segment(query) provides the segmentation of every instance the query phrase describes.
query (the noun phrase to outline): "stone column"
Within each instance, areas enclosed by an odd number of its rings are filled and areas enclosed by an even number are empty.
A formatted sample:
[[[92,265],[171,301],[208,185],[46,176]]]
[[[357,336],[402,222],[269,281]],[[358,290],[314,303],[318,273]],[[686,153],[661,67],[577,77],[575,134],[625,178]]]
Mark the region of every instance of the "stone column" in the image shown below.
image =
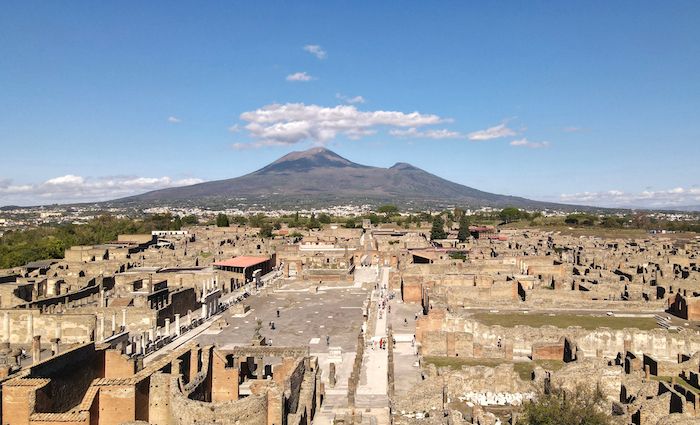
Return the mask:
[[[165,319],[165,336],[166,338],[170,336],[170,319]]]
[[[37,336],[33,336],[32,347],[32,356],[33,364],[35,364],[41,361],[41,336],[39,335],[35,335]]]
[[[121,321],[122,330],[125,331],[126,329],[127,314],[127,310],[126,309],[122,309],[122,323]]]
[[[256,357],[255,361],[256,365],[256,379],[263,379],[265,366],[264,363],[264,358],[262,357]]]
[[[60,339],[58,338],[52,338],[51,340],[51,344],[52,356],[55,356],[59,354],[60,352]]]
[[[180,328],[180,314],[175,314],[175,335],[179,337],[181,333]]]
[[[113,312],[112,314],[111,329],[112,335],[116,334],[116,321],[117,317],[116,312]]]
[[[202,303],[201,312],[201,317],[204,321],[207,317],[207,305],[206,303]]]
[[[60,339],[62,336],[62,322],[59,320],[57,320],[55,324],[55,338]]]
[[[27,342],[31,342],[34,335],[33,314],[34,313],[30,310],[28,311],[27,328]]]
[[[100,325],[98,337],[97,339],[102,342],[105,338],[105,320],[104,316],[101,316],[100,319]]]
[[[9,312],[5,312],[3,316],[3,336],[4,334],[3,342],[10,342],[11,331],[10,328],[10,323]]]
[[[154,341],[155,337],[155,330],[154,328],[150,328],[148,331],[148,335],[149,341]]]
[[[331,388],[335,387],[336,383],[336,369],[335,364],[336,363],[332,362],[329,365],[329,384]]]

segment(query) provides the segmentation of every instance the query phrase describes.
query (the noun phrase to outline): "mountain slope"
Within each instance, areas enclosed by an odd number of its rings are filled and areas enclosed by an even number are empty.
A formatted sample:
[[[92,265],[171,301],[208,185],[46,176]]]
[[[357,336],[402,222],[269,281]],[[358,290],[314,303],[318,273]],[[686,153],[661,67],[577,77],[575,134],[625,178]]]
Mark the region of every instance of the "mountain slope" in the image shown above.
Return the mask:
[[[119,200],[129,202],[168,201],[247,197],[254,196],[297,198],[350,199],[356,198],[390,202],[401,201],[413,201],[459,203],[472,206],[510,206],[540,208],[561,205],[529,200],[525,198],[488,193],[446,180],[406,163],[398,163],[389,168],[365,166],[350,161],[325,148],[314,148],[303,152],[293,152],[254,172],[237,178],[206,182],[188,186],[158,190]]]

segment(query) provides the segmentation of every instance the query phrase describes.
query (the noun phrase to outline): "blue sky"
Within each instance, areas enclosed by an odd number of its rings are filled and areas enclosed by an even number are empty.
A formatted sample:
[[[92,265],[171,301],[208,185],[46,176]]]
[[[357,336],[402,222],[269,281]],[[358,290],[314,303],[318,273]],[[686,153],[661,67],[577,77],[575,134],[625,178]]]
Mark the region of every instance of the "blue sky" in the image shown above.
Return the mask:
[[[238,176],[255,170],[290,151],[323,145],[354,161],[379,167],[405,161],[453,181],[488,191],[545,200],[604,205],[700,205],[700,3],[692,1],[660,2],[633,1],[529,2],[149,2],[62,2],[4,1],[0,11],[0,151],[5,159],[0,168],[0,205],[108,199],[155,188]]]

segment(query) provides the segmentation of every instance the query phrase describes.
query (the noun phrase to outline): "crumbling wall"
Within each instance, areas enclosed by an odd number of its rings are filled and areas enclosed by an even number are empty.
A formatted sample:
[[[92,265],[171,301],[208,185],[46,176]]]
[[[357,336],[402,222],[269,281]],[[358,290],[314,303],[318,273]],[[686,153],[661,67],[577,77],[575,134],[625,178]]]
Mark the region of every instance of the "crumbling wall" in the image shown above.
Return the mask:
[[[91,314],[74,313],[54,314],[42,313],[38,310],[14,309],[0,310],[0,321],[3,321],[3,326],[0,326],[0,340],[9,342],[13,344],[29,344],[34,336],[40,335],[43,341],[47,341],[60,335],[61,343],[74,344],[90,342],[95,334],[96,324],[95,316]],[[7,316],[8,326],[4,325]],[[6,334],[9,328],[9,336]]]

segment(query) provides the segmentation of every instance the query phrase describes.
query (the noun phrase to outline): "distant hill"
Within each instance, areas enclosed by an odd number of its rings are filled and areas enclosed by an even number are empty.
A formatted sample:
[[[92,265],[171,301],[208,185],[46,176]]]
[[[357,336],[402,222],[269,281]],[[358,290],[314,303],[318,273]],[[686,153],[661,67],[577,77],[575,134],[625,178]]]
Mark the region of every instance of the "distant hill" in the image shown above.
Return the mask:
[[[358,199],[382,202],[429,204],[433,202],[471,206],[511,206],[523,208],[574,208],[573,206],[535,201],[520,197],[489,193],[446,180],[406,163],[398,163],[389,168],[366,166],[352,162],[327,149],[318,147],[303,151],[290,153],[254,172],[240,177],[152,191],[147,193],[117,200],[117,202],[166,202],[186,200],[191,201],[248,197],[317,199],[325,201]]]

